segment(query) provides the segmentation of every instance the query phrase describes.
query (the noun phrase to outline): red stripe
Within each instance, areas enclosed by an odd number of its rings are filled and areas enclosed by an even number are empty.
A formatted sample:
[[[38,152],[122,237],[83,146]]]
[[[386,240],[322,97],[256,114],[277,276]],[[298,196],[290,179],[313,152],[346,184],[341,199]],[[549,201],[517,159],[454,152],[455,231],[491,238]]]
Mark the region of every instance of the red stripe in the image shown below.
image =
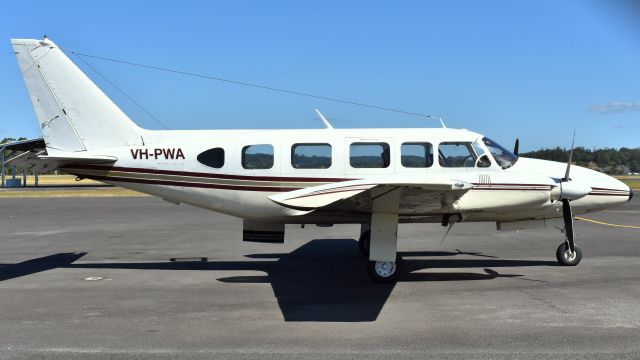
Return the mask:
[[[500,186],[535,186],[551,188],[554,185],[544,184],[533,184],[513,183],[472,183],[475,187],[475,185],[480,186],[495,186],[493,185]]]
[[[267,186],[260,187],[252,186],[246,186],[224,185],[201,183],[186,182],[163,180],[137,179],[131,178],[110,176],[82,175],[85,177],[90,179],[108,181],[112,181],[147,184],[173,186],[178,186],[200,188],[209,188],[231,190],[256,191],[269,192],[287,192],[297,190],[300,188],[273,187]]]
[[[185,176],[219,179],[230,179],[243,180],[266,181],[297,182],[338,182],[351,180],[355,179],[337,178],[320,178],[298,177],[282,177],[260,176],[246,176],[223,174],[179,171],[141,168],[107,166],[97,165],[70,165],[61,167],[63,169],[67,169],[71,171],[74,169],[101,170],[110,171],[131,172],[153,174]]]
[[[510,188],[479,188],[475,187],[471,189],[474,190],[482,190],[495,191],[493,190],[502,191],[516,191],[514,190],[521,191],[547,191],[550,189],[545,189],[525,188],[518,188],[514,187]]]
[[[592,187],[593,190],[597,190],[614,191],[621,191],[628,192],[627,190],[623,190],[617,189],[606,188]]]

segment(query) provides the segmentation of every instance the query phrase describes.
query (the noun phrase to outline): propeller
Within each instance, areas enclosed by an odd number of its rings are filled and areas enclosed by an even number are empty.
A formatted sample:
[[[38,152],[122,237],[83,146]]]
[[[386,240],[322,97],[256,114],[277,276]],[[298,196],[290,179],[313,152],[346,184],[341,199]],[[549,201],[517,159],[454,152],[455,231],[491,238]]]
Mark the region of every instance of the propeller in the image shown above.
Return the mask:
[[[519,138],[516,138],[516,139],[513,152],[514,155],[518,156],[519,150]]]
[[[561,180],[560,199],[562,203],[564,226],[565,224],[565,233],[569,249],[572,254],[575,253],[574,231],[573,222],[574,220],[570,201],[584,197],[592,191],[591,187],[578,183],[572,181],[570,174],[572,158],[575,140],[575,131],[574,131],[571,148],[564,177]]]

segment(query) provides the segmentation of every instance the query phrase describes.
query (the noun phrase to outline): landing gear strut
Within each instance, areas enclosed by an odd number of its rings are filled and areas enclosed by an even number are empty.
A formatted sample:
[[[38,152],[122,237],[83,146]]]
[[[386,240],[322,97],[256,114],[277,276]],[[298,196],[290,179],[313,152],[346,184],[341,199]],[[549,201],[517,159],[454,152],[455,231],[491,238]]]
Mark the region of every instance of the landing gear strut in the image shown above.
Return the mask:
[[[369,229],[361,234],[359,239],[358,242],[358,246],[360,251],[363,255],[367,257],[369,256],[370,243],[371,233]]]
[[[556,252],[556,256],[559,263],[564,266],[574,266],[578,265],[581,260],[582,256],[582,252],[581,252],[580,248],[574,245],[574,251],[572,252],[567,242],[563,242],[565,243],[560,244]]]

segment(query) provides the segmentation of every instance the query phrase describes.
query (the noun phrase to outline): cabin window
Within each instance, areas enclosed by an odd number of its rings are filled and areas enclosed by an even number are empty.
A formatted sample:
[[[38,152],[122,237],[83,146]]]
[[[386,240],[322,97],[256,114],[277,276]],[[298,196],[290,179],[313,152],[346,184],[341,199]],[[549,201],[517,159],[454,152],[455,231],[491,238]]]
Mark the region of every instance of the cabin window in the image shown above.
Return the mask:
[[[269,169],[273,167],[274,161],[274,150],[272,145],[266,144],[259,144],[257,145],[253,145],[245,146],[242,150],[242,164],[243,168],[248,169]]]
[[[320,143],[318,144],[294,144],[292,147],[292,152],[291,163],[294,168],[299,169],[326,169],[330,167],[333,159],[331,158],[332,152],[331,145]]]
[[[197,156],[197,161],[204,165],[214,168],[223,168],[225,161],[225,153],[224,149],[217,147],[219,148],[213,148],[205,151],[201,153]]]
[[[477,159],[470,142],[446,142],[439,145],[439,164],[443,167],[474,167]]]
[[[388,143],[353,143],[350,147],[350,165],[354,168],[387,168],[390,164],[390,149]]]
[[[410,168],[424,168],[431,167],[433,163],[433,148],[430,143],[412,142],[410,143],[403,143],[401,146],[401,163],[403,167]]]

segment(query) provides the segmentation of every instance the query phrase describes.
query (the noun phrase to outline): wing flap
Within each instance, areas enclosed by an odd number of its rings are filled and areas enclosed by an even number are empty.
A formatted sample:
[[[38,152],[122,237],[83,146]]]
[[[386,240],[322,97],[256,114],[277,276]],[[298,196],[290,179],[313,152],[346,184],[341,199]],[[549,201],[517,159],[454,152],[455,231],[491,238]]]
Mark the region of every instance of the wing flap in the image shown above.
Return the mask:
[[[404,193],[409,194],[424,201],[426,197],[431,198],[437,198],[437,206],[431,205],[431,207],[445,207],[451,204],[470,189],[472,185],[466,182],[457,180],[429,179],[422,179],[394,177],[375,178],[332,183],[274,195],[268,197],[277,204],[290,208],[300,210],[314,210],[349,201],[353,204],[348,208],[358,208],[365,212],[370,208],[377,189],[387,189],[402,188]]]

